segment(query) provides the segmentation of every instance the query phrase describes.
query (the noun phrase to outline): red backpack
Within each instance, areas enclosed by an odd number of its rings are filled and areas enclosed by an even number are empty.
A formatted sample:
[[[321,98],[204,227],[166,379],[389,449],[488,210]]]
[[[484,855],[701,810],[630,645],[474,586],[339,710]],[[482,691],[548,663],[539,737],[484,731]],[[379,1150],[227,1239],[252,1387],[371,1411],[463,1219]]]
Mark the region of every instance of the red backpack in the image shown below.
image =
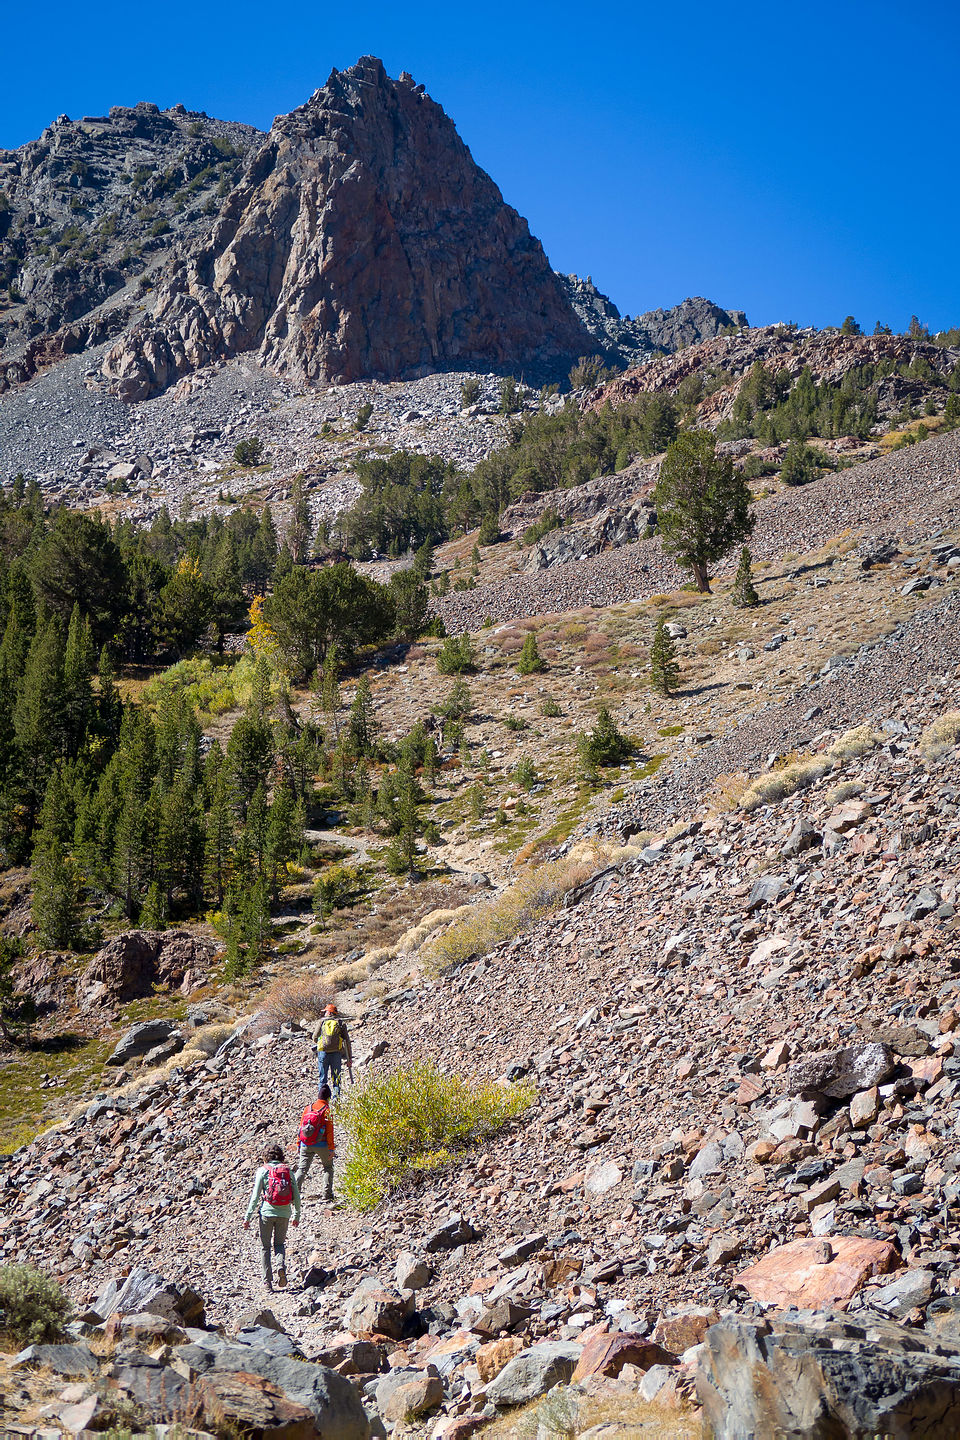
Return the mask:
[[[293,1199],[292,1177],[289,1166],[285,1164],[279,1164],[268,1169],[266,1188],[266,1198],[269,1204],[276,1206],[282,1206],[289,1205]]]
[[[315,1110],[311,1107],[305,1114],[302,1120],[299,1135],[299,1142],[309,1147],[316,1146],[321,1140],[325,1140],[326,1126],[328,1108],[324,1103],[319,1110]]]

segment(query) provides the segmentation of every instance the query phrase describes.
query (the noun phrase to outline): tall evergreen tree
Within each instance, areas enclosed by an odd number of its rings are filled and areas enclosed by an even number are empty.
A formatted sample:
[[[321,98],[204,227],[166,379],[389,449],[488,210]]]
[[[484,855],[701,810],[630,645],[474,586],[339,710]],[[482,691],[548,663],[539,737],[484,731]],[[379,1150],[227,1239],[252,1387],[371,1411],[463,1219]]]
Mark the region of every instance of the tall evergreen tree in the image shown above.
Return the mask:
[[[26,841],[31,836],[49,774],[56,759],[64,755],[65,704],[62,639],[57,621],[51,620],[35,633],[28,656],[13,715],[18,756],[20,789],[23,814],[22,833]]]
[[[64,661],[64,712],[67,754],[76,757],[84,743],[93,717],[94,701],[92,686],[95,654],[89,620],[81,616],[79,606],[75,605],[70,619]]]
[[[294,480],[291,495],[291,516],[286,538],[288,547],[294,563],[303,564],[309,556],[311,547],[312,529],[309,504],[306,497],[303,482],[303,476],[298,474]]]
[[[206,830],[204,854],[204,873],[206,887],[218,908],[222,907],[230,875],[230,863],[235,833],[234,812],[234,798],[228,768],[219,745],[215,744],[209,752],[204,769],[204,786],[206,801]]]
[[[216,548],[209,570],[208,580],[211,597],[212,622],[218,651],[223,652],[224,636],[240,626],[246,613],[246,605],[243,593],[236,542],[231,531],[224,529]]]
[[[80,914],[78,884],[73,862],[65,855],[62,843],[52,829],[40,829],[34,850],[32,866],[32,918],[42,944],[51,948],[71,948],[79,938]]]
[[[361,676],[349,713],[348,730],[349,742],[353,755],[359,757],[368,757],[372,755],[377,731],[377,725],[369,677],[365,673]]]

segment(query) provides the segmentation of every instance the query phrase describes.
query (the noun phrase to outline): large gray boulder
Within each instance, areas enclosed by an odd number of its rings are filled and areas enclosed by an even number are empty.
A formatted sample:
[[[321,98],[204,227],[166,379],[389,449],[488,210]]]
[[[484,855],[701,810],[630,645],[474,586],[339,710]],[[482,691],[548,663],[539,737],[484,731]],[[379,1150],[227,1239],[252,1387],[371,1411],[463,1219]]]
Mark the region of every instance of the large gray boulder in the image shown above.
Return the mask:
[[[894,1073],[897,1063],[891,1049],[884,1043],[874,1041],[861,1043],[835,1050],[821,1052],[803,1057],[790,1066],[786,1079],[787,1092],[791,1094],[812,1092],[837,1100],[848,1099],[855,1094],[884,1082]]]
[[[243,1373],[257,1375],[268,1381],[290,1400],[306,1406],[312,1413],[320,1436],[325,1440],[370,1440],[370,1426],[359,1395],[347,1378],[324,1366],[290,1358],[276,1356],[256,1347],[240,1344],[223,1343],[220,1336],[204,1336],[196,1343],[176,1348],[174,1356],[194,1380],[211,1373]]]
[[[176,1022],[162,1019],[154,1019],[136,1024],[123,1034],[106,1063],[112,1066],[122,1066],[130,1061],[143,1056],[170,1039],[177,1029]]]
[[[145,1313],[154,1315],[190,1326],[203,1326],[205,1322],[204,1301],[192,1288],[182,1286],[142,1267],[135,1267],[112,1300],[112,1311],[122,1315]],[[99,1311],[102,1300],[98,1297],[97,1307]]]
[[[566,1383],[571,1379],[583,1349],[579,1344],[563,1342],[545,1342],[530,1347],[514,1357],[486,1388],[486,1398],[499,1408],[510,1408],[529,1403],[559,1384]]]
[[[861,1325],[844,1317],[797,1311],[797,1318],[757,1322],[727,1319],[709,1328],[696,1377],[697,1390],[713,1440],[743,1440],[747,1437],[790,1436],[790,1440],[867,1440],[880,1434],[898,1440],[953,1440],[960,1432],[960,1347],[872,1316]]]

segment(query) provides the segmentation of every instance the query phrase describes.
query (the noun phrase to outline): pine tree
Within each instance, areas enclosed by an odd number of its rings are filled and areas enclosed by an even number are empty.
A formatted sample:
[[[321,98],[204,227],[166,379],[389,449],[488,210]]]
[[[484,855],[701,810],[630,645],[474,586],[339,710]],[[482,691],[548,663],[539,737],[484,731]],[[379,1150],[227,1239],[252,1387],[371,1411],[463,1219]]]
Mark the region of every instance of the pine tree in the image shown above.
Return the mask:
[[[287,863],[299,853],[303,843],[303,812],[298,806],[291,786],[285,783],[277,786],[269,811],[266,834],[265,865],[271,895],[277,895],[280,885],[280,876]]]
[[[310,554],[312,529],[309,506],[303,486],[303,476],[299,474],[294,479],[291,495],[291,514],[287,537],[287,542],[293,561],[297,564],[303,564]]]
[[[236,545],[232,532],[224,527],[210,565],[208,580],[212,601],[212,619],[217,649],[222,654],[225,635],[240,626],[246,610]]]
[[[219,745],[215,743],[208,755],[204,771],[204,786],[206,798],[206,830],[204,852],[204,874],[207,891],[211,894],[218,908],[222,907],[230,875],[230,862],[235,834],[234,811],[234,797],[230,781],[229,772]]]
[[[264,875],[267,846],[267,834],[269,814],[265,787],[262,782],[257,785],[251,798],[247,811],[245,825],[245,836],[249,844],[251,855],[258,875]]]
[[[377,725],[369,677],[364,673],[360,679],[349,713],[348,728],[349,743],[353,754],[358,757],[368,757],[372,755],[377,731]]]
[[[71,756],[77,756],[84,742],[93,717],[94,701],[92,686],[95,654],[89,620],[81,618],[79,606],[75,605],[72,612],[68,632],[64,663],[64,706],[67,752]]]
[[[399,788],[394,809],[394,836],[384,856],[384,863],[390,872],[397,875],[414,873],[417,866],[417,840],[422,828],[419,820],[418,803],[419,787],[411,771],[404,766],[399,773]]]
[[[717,456],[715,436],[704,430],[682,432],[668,447],[654,493],[661,542],[665,551],[690,568],[699,591],[710,594],[708,567],[751,534],[755,520],[750,508],[752,498],[746,478],[734,467],[730,456]]]
[[[535,632],[531,631],[526,635],[517,665],[517,671],[519,675],[524,676],[545,671],[547,667],[538,650],[537,641]]]
[[[759,596],[754,584],[752,574],[752,559],[749,547],[743,546],[737,571],[735,575],[731,592],[731,603],[738,608],[750,608],[759,605]]]
[[[119,738],[122,720],[123,706],[117,689],[115,672],[108,649],[105,645],[101,650],[98,669],[97,706],[98,725],[101,732],[113,743]]]
[[[338,648],[335,643],[328,647],[324,657],[321,678],[320,696],[322,712],[329,722],[334,733],[338,733],[337,717],[340,707],[339,679],[340,663]]]
[[[63,648],[58,624],[53,619],[37,632],[31,645],[13,716],[19,762],[23,816],[22,834],[29,841],[48,776],[55,760],[64,754],[64,718],[65,702],[63,672]]]
[[[666,623],[662,615],[657,622],[651,652],[651,687],[660,694],[668,695],[675,689],[679,676],[679,666],[676,660],[676,646],[666,627]]]
[[[157,881],[153,881],[147,891],[140,914],[140,926],[145,930],[161,931],[165,928],[168,914],[168,908],[166,898],[162,889]]]
[[[266,505],[263,510],[258,528],[254,537],[251,556],[254,583],[259,594],[264,593],[272,577],[276,566],[278,551],[277,533],[270,506]]]
[[[162,886],[165,914],[173,911],[176,892],[181,892],[193,902],[198,902],[201,891],[203,833],[193,796],[193,787],[180,775],[163,797],[160,807],[157,847],[158,879]]]
[[[33,891],[32,918],[42,944],[50,948],[72,948],[78,939],[80,924],[79,889],[73,863],[65,854],[62,844],[54,833],[39,831],[34,851],[32,874]]]

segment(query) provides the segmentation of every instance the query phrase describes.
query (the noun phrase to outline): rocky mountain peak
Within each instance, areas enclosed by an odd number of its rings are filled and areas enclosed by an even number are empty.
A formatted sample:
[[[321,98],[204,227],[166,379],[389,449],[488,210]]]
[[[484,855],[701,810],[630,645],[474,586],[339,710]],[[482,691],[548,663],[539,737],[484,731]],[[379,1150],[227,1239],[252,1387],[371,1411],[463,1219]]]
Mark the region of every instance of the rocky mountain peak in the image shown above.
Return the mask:
[[[413,376],[448,367],[558,369],[590,347],[590,337],[578,321],[536,238],[471,156],[448,116],[409,76],[391,80],[379,59],[367,56],[345,71],[335,71],[304,105],[276,120],[264,145],[249,158],[246,173],[209,236],[173,264],[158,290],[154,311],[120,340],[105,361],[104,372],[124,398],[141,399],[211,360],[254,350],[260,362],[306,383]]]

